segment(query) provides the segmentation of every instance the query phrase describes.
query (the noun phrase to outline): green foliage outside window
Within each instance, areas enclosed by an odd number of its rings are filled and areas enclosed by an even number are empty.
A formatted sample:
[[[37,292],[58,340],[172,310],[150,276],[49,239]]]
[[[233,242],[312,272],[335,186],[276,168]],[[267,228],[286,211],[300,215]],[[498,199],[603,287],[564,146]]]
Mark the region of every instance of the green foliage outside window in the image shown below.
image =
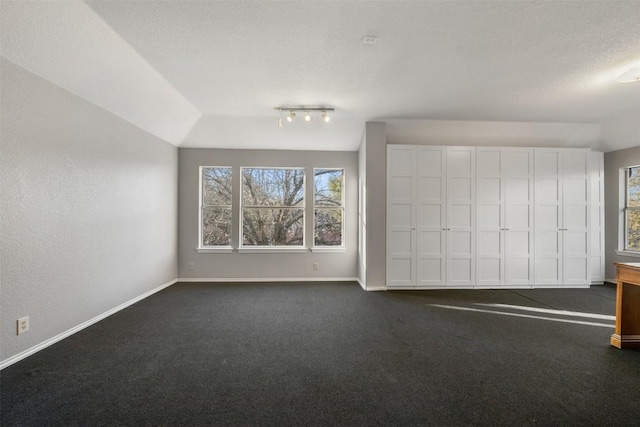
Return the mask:
[[[344,170],[340,169],[314,169],[314,197],[315,215],[314,246],[341,246],[343,243],[343,186]]]
[[[626,245],[625,249],[635,251],[640,251],[640,166],[630,167],[627,171],[627,181],[626,192],[627,196],[625,212],[626,232]]]

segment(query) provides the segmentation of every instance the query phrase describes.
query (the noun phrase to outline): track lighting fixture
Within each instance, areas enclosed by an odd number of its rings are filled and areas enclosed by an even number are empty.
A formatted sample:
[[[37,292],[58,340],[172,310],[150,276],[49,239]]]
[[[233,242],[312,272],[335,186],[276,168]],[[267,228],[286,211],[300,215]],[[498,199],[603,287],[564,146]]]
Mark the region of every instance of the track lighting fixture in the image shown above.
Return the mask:
[[[303,106],[282,106],[278,107],[274,107],[274,109],[279,111],[280,115],[278,119],[278,127],[283,128],[282,116],[282,112],[288,112],[285,118],[287,122],[291,123],[293,122],[297,112],[303,111],[304,115],[303,117],[305,122],[309,123],[313,122],[312,112],[322,112],[321,118],[324,123],[329,123],[331,119],[328,113],[336,110],[332,107],[322,106],[315,106],[311,107]]]

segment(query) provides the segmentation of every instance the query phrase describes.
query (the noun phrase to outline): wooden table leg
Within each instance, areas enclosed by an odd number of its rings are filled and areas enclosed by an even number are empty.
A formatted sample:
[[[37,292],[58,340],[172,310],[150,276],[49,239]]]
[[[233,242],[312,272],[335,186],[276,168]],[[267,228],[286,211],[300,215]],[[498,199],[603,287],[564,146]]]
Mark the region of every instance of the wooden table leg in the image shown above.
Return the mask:
[[[615,332],[610,339],[611,345],[621,349],[630,348],[640,348],[640,286],[633,285],[619,280],[617,284],[616,307],[616,321]]]

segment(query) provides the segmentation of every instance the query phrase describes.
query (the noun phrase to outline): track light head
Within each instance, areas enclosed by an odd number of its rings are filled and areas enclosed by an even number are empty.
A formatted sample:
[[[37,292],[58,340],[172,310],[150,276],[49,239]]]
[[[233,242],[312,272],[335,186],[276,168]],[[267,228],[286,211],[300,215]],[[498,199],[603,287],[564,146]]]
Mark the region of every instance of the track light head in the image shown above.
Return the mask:
[[[303,118],[306,123],[310,123],[314,121],[311,113],[321,113],[321,121],[325,123],[329,123],[331,119],[328,114],[335,111],[333,107],[325,105],[319,105],[315,106],[305,105],[296,106],[288,105],[281,105],[273,108],[279,112],[278,127],[283,128],[283,112],[285,113],[284,118],[289,123],[293,122],[297,112],[303,114]]]

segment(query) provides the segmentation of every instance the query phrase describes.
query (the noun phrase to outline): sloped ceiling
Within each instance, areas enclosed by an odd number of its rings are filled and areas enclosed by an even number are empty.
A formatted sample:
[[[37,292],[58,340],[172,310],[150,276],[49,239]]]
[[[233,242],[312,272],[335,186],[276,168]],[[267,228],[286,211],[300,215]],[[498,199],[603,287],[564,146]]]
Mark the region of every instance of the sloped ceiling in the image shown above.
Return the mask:
[[[400,126],[408,120],[560,123],[561,133],[573,125],[576,134],[588,133],[589,145],[593,145],[593,126],[617,122],[618,118],[640,110],[640,83],[618,84],[613,78],[633,66],[640,66],[640,6],[637,1],[587,2],[315,1],[97,1],[37,2],[2,2],[2,54],[11,61],[87,99],[176,145],[205,147],[355,150],[358,146],[365,120],[387,121],[402,134],[422,126]],[[332,105],[336,110],[332,123],[296,124],[284,129],[277,129],[275,105]],[[363,45],[362,36],[378,36],[375,45]],[[607,141],[606,150],[624,148]]]

